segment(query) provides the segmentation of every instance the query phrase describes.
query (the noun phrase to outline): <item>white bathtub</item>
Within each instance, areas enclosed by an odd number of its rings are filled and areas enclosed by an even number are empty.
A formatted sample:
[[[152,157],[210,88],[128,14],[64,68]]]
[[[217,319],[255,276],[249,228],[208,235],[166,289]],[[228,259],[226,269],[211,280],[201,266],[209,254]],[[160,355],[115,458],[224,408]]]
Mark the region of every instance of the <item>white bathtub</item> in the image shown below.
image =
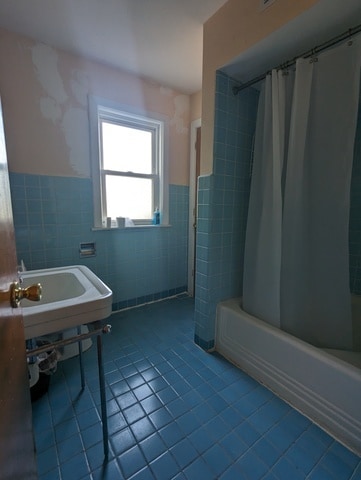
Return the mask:
[[[361,369],[355,365],[361,365],[361,353],[355,352],[326,351],[317,348],[290,335],[244,312],[240,307],[240,299],[232,299],[220,303],[217,307],[216,336],[215,347],[218,352],[272,390],[282,398],[301,411],[337,439],[357,453],[361,455]]]

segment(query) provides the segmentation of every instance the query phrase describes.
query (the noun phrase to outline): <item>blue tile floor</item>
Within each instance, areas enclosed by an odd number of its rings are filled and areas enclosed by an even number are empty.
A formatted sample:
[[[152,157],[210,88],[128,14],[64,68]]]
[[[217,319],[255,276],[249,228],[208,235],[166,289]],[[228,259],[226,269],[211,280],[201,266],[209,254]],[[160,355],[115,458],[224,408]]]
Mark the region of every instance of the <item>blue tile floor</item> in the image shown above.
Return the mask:
[[[111,335],[103,337],[109,433],[109,461],[103,465],[103,450],[96,348],[94,344],[84,355],[86,386],[80,394],[80,378],[77,358],[60,362],[56,373],[52,376],[48,393],[33,404],[33,414],[39,478],[43,480],[119,479],[146,480],[239,480],[296,480],[300,479],[321,480],[361,480],[361,459],[261,385],[218,355],[206,353],[194,344],[193,299],[181,297],[114,314],[109,320],[113,327]]]

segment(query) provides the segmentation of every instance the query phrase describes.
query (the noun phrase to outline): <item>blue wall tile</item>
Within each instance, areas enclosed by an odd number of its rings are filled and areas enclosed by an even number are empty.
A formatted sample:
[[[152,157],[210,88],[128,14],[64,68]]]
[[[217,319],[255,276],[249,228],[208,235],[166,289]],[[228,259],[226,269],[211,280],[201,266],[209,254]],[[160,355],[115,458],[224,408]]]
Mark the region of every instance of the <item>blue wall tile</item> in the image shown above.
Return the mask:
[[[214,347],[216,305],[223,299],[241,295],[242,289],[243,253],[248,205],[253,138],[258,100],[258,92],[252,89],[242,92],[235,96],[232,91],[235,81],[218,71],[216,81],[216,97],[213,174],[198,178],[198,210],[196,260],[197,269],[195,295],[195,340],[202,348],[209,349]]]
[[[10,173],[10,178],[18,260],[22,259],[28,269],[38,269],[75,264],[84,264],[94,271],[113,291],[113,308],[118,309],[151,301],[183,292],[187,290],[188,208],[189,189],[187,186],[169,185],[169,203],[170,227],[100,231],[92,230],[93,222],[92,185],[90,179],[44,176]],[[97,257],[87,258],[79,258],[79,246],[80,242],[96,242]]]

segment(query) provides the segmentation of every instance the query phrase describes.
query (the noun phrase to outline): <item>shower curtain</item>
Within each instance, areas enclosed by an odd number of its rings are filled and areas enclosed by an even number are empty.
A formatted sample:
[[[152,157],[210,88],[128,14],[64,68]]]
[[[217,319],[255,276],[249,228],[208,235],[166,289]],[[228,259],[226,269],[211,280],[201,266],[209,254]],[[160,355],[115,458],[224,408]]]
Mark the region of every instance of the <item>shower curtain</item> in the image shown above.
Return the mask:
[[[350,185],[359,95],[361,48],[359,39],[351,46],[343,45],[328,51],[315,59],[299,59],[296,64],[294,85],[291,77],[274,72],[267,78],[265,89],[260,98],[246,237],[243,297],[243,308],[250,313],[314,345],[331,348],[352,349],[352,326],[349,285],[348,254],[348,228]],[[292,102],[286,92],[293,89]]]
[[[249,210],[246,234],[246,252],[244,265],[243,308],[254,316],[264,319],[275,326],[280,327],[280,286],[282,207],[282,175],[287,135],[286,128],[289,123],[289,108],[290,104],[289,95],[292,78],[280,71],[273,71],[271,76],[267,76],[265,84],[260,94],[256,128],[256,137],[253,164]]]

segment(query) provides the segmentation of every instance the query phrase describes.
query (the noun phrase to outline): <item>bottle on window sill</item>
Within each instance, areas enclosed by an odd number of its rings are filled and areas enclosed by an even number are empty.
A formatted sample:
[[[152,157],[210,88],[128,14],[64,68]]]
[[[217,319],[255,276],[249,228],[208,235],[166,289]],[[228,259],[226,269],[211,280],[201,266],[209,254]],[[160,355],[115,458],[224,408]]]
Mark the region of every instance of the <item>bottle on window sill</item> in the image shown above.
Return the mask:
[[[156,208],[156,209],[153,216],[153,225],[159,225],[160,223],[160,213],[158,208]]]

